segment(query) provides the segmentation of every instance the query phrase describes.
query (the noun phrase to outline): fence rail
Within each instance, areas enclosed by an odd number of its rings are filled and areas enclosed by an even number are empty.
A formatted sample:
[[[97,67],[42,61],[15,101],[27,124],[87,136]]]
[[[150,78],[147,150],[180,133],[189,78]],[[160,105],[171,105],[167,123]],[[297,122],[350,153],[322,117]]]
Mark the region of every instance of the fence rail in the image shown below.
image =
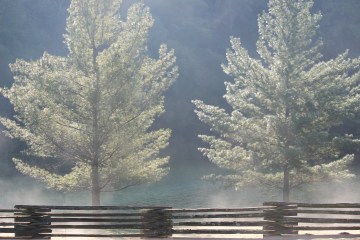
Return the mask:
[[[172,222],[173,227],[172,232],[174,236],[178,235],[183,236],[190,234],[197,235],[206,235],[207,237],[211,237],[211,235],[227,235],[252,234],[260,235],[268,233],[268,231],[261,228],[268,223],[263,220],[264,216],[264,210],[270,207],[257,207],[255,208],[228,208],[224,209],[220,208],[216,209],[172,209],[166,210],[171,214],[173,223]]]
[[[360,237],[360,204],[352,203],[324,204],[267,202],[260,207],[238,208],[219,208],[179,209],[164,207],[101,206],[97,207],[83,206],[52,206],[18,205],[11,209],[0,209],[0,238],[13,239],[49,239],[53,237],[92,237],[96,238],[109,237],[115,238],[128,237],[156,238],[177,237],[227,237],[232,235],[238,238],[270,238],[276,236],[293,237],[306,235],[307,238],[322,236],[333,236],[343,232],[342,237]]]
[[[0,238],[2,237],[11,236],[14,232],[14,209],[0,209]]]

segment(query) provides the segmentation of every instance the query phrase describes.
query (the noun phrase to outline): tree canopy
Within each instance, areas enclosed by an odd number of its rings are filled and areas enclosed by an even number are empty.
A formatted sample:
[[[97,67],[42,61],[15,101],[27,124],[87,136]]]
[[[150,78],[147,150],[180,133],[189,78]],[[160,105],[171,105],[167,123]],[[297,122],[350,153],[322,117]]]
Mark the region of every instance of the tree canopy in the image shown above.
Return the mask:
[[[345,179],[353,176],[346,167],[352,161],[353,155],[340,155],[340,147],[346,143],[358,144],[358,141],[348,136],[334,136],[331,131],[332,127],[340,125],[345,119],[352,118],[359,108],[359,100],[360,58],[348,59],[348,51],[328,61],[323,61],[320,51],[323,44],[321,39],[315,38],[321,13],[310,13],[314,1],[269,0],[268,11],[258,17],[259,37],[256,45],[259,59],[252,57],[242,45],[239,38],[231,38],[231,48],[226,52],[227,63],[222,66],[225,73],[235,80],[231,82],[226,82],[226,93],[224,97],[231,108],[231,113],[220,107],[208,105],[199,100],[195,100],[196,112],[200,120],[210,126],[214,136],[200,135],[201,140],[209,144],[209,148],[200,148],[201,152],[217,165],[228,170],[225,174],[208,176],[208,178],[218,180],[237,188],[250,185],[259,185],[283,190],[283,201],[289,201],[290,190],[308,183],[333,179]]]
[[[129,9],[125,21],[119,17],[120,0],[72,0],[67,21],[65,40],[69,53],[64,57],[51,55],[45,52],[40,59],[33,61],[17,60],[11,67],[15,81],[11,88],[3,88],[2,93],[13,104],[16,114],[14,119],[1,118],[1,122],[7,129],[7,135],[25,141],[29,147],[24,154],[37,158],[38,162],[58,161],[71,167],[64,175],[53,163],[46,169],[25,162],[19,159],[14,159],[17,169],[25,174],[45,182],[48,186],[60,190],[77,190],[88,189],[92,191],[92,205],[100,205],[100,192],[117,190],[136,184],[159,180],[169,171],[166,165],[169,158],[165,156],[160,156],[159,152],[167,146],[171,131],[167,129],[150,129],[155,118],[163,112],[164,99],[163,94],[178,76],[173,49],[169,51],[165,45],[160,46],[158,59],[149,56],[147,49],[148,32],[153,25],[153,19],[148,8],[142,3],[133,4]]]

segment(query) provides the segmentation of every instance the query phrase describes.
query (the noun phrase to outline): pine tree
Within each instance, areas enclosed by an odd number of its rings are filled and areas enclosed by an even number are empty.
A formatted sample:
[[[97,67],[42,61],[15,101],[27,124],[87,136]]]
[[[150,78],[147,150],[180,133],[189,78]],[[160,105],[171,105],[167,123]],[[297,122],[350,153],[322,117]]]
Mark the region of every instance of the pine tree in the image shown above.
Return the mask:
[[[158,180],[168,173],[168,157],[161,157],[158,153],[168,145],[170,130],[166,129],[150,130],[154,119],[164,111],[163,104],[164,99],[163,94],[178,76],[173,50],[168,51],[165,45],[160,46],[158,59],[150,57],[147,50],[147,39],[149,30],[154,22],[148,8],[142,2],[134,4],[129,8],[126,19],[122,20],[119,15],[121,0],[72,0],[69,10],[65,39],[69,52],[65,57],[51,55],[45,52],[40,59],[33,61],[17,60],[11,67],[15,81],[10,89],[2,89],[2,93],[13,104],[16,114],[14,119],[1,118],[1,123],[6,127],[8,136],[26,141],[28,148],[24,152],[26,159],[37,160],[33,165],[23,160],[13,159],[19,171],[45,183],[50,187],[62,191],[83,190],[87,189],[92,191],[92,205],[100,205],[100,191],[115,191],[134,185]],[[67,172],[51,163],[58,161],[70,167]]]
[[[358,141],[348,136],[334,136],[331,131],[332,127],[340,125],[344,119],[351,118],[360,107],[358,82],[360,77],[359,67],[360,58],[349,59],[346,52],[328,61],[322,60],[321,50],[322,40],[315,37],[321,13],[314,14],[310,12],[313,2],[304,0],[269,0],[269,10],[258,17],[259,33],[257,48],[260,59],[251,57],[238,38],[231,37],[232,48],[226,54],[228,63],[222,66],[225,73],[235,80],[231,82],[226,82],[226,93],[224,97],[232,110],[228,112],[222,108],[205,104],[199,100],[195,100],[196,112],[200,120],[209,125],[215,136],[199,136],[210,147],[198,149],[212,162],[228,171],[221,175],[210,175],[205,178],[221,181],[228,186],[233,186],[238,189],[244,186],[264,186],[270,189],[280,189],[283,193],[283,200],[288,202],[291,189],[327,179],[346,179],[353,176],[346,168],[354,157],[350,155],[341,156],[340,146],[346,143],[358,144]]]

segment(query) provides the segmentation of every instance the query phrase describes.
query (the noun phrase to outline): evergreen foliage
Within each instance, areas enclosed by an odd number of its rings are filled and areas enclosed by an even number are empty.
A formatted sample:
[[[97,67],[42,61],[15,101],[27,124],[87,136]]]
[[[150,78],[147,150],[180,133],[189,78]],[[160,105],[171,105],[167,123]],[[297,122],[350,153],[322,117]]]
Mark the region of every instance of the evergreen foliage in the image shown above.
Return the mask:
[[[332,60],[324,61],[321,54],[322,40],[315,37],[321,13],[310,13],[313,2],[304,0],[269,0],[268,11],[258,17],[259,37],[257,44],[259,59],[253,58],[241,44],[240,39],[231,37],[231,47],[226,54],[228,63],[222,66],[225,73],[234,79],[234,82],[225,82],[227,92],[224,97],[232,109],[230,113],[219,107],[208,105],[199,100],[195,100],[196,112],[200,120],[210,126],[215,136],[200,135],[201,140],[209,144],[209,148],[198,149],[215,164],[228,170],[226,174],[206,176],[206,178],[220,181],[229,186],[233,186],[238,189],[244,186],[262,186],[283,190],[283,201],[289,201],[290,190],[305,184],[330,179],[347,179],[353,176],[346,167],[354,159],[352,155],[341,156],[340,147],[347,143],[358,144],[358,140],[354,139],[350,136],[335,136],[331,134],[331,128],[339,125],[346,119],[352,118],[360,105],[359,98],[360,58],[349,59],[347,51]]]
[[[122,21],[119,15],[121,0],[72,0],[67,21],[65,40],[69,52],[66,57],[54,56],[45,52],[40,59],[33,61],[17,60],[11,67],[15,81],[11,88],[3,88],[2,93],[13,105],[16,112],[14,119],[1,118],[1,123],[6,127],[8,136],[25,141],[29,147],[24,153],[41,161],[56,159],[72,167],[66,174],[62,174],[53,166],[48,169],[29,164],[19,159],[14,159],[17,169],[21,172],[42,181],[52,188],[64,191],[89,189],[92,193],[92,205],[100,205],[100,191],[114,191],[137,184],[158,180],[168,173],[168,157],[160,157],[158,153],[168,145],[170,129],[150,130],[154,119],[164,111],[163,104],[164,99],[163,94],[175,80],[178,74],[173,50],[169,51],[165,45],[160,46],[158,60],[149,56],[147,50],[147,41],[149,29],[153,26],[153,20],[148,8],[142,2],[134,4],[129,8],[126,19]]]

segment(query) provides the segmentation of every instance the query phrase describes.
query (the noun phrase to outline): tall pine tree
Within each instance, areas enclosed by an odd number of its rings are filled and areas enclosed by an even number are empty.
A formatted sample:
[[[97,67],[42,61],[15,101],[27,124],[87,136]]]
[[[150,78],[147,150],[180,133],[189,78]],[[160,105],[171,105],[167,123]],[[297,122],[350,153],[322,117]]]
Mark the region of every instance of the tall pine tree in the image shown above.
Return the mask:
[[[224,97],[232,109],[230,113],[219,107],[207,105],[198,100],[193,101],[196,107],[196,112],[200,120],[209,125],[215,136],[199,136],[203,141],[209,144],[209,148],[199,148],[201,152],[217,165],[228,170],[225,174],[208,176],[207,178],[218,180],[236,188],[261,185],[270,188],[282,189],[283,201],[289,201],[290,190],[305,184],[330,179],[345,179],[353,176],[346,168],[353,159],[352,155],[340,156],[339,146],[345,143],[358,143],[349,136],[333,136],[330,131],[332,127],[340,125],[344,119],[351,118],[360,105],[359,98],[360,58],[349,59],[346,52],[331,60],[324,61],[320,53],[322,41],[316,38],[316,32],[321,15],[320,13],[313,14],[309,12],[314,2],[303,0],[270,0],[268,13],[264,12],[258,19],[259,31],[259,39],[257,43],[257,52],[261,58],[255,59],[241,46],[240,39],[231,37],[232,49],[228,50],[226,55],[228,63],[222,66],[225,73],[235,79],[225,83],[227,92]]]
[[[149,56],[147,50],[148,33],[154,22],[148,8],[142,3],[136,3],[129,8],[126,19],[122,21],[119,15],[121,0],[72,0],[69,10],[65,40],[69,53],[66,57],[54,56],[46,53],[36,61],[17,60],[11,67],[15,80],[11,88],[2,90],[3,95],[9,99],[17,113],[14,119],[1,118],[1,122],[7,129],[8,135],[25,141],[29,147],[24,153],[39,161],[37,165],[33,165],[19,159],[14,159],[17,169],[23,173],[42,181],[52,188],[65,191],[89,189],[92,193],[92,205],[100,205],[100,191],[113,191],[137,184],[158,180],[166,174],[168,158],[159,156],[159,152],[168,145],[170,129],[149,130],[156,117],[164,111],[163,104],[164,99],[163,94],[178,76],[173,51],[168,51],[165,45],[160,46],[158,60]],[[56,160],[72,167],[65,173],[52,164],[45,164]],[[38,166],[50,165],[48,168]]]

